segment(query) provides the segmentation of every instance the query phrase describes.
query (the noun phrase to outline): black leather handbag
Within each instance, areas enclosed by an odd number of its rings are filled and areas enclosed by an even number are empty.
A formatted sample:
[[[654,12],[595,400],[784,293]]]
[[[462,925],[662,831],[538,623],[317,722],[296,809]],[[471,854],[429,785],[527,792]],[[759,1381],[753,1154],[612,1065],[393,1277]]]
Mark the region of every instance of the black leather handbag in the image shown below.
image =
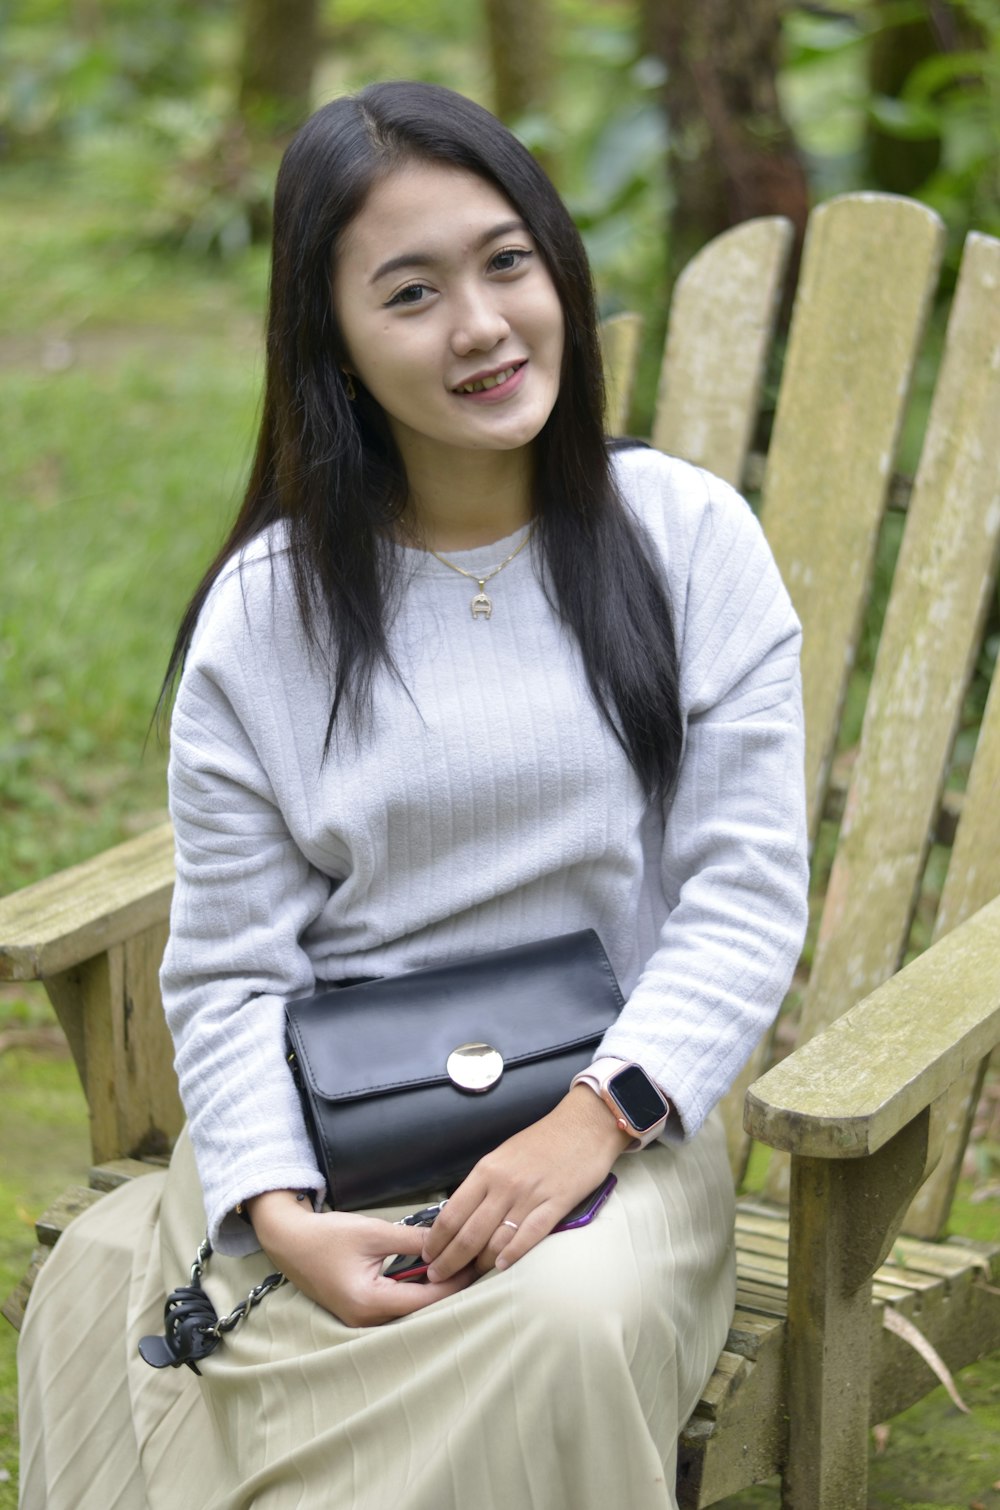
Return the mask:
[[[483,1155],[554,1108],[620,1011],[624,999],[597,933],[587,930],[446,965],[325,990],[286,1007],[289,1057],[318,1159],[327,1179],[329,1203],[336,1209],[354,1210],[457,1184]]]

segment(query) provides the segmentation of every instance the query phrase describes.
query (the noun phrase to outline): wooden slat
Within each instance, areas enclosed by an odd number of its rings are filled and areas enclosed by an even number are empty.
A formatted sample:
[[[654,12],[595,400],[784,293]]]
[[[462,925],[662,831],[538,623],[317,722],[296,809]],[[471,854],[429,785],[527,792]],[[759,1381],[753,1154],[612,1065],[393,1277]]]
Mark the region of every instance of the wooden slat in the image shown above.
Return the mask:
[[[153,924],[168,919],[174,879],[172,828],[166,823],[99,856],[0,900],[0,980],[40,980],[80,964]]]
[[[749,1310],[755,1310],[762,1318],[783,1319],[787,1316],[787,1292],[783,1290],[769,1289],[754,1286],[750,1281],[745,1282],[740,1281],[737,1285],[736,1299],[739,1306]]]
[[[779,1472],[785,1457],[783,1434],[770,1437],[770,1457],[764,1446],[775,1425],[788,1418],[783,1396],[786,1298],[783,1293],[748,1281],[746,1291],[740,1283],[738,1309],[722,1359],[682,1437],[679,1503],[689,1507],[709,1505],[749,1482]],[[893,1249],[894,1258],[877,1273],[873,1306],[878,1315],[888,1306],[914,1322],[953,1370],[966,1365],[996,1346],[998,1328],[995,1301],[978,1283],[978,1268],[1000,1279],[1000,1244],[936,1245],[900,1238]],[[873,1340],[873,1380],[870,1421],[882,1420],[923,1396],[934,1381],[906,1343],[879,1327]],[[787,1222],[756,1206],[740,1204],[737,1218],[787,1233]],[[899,1256],[941,1269],[915,1278],[895,1262]],[[740,1368],[738,1356],[761,1368]]]
[[[787,1239],[777,1235],[767,1235],[753,1232],[740,1228],[737,1234],[738,1251],[743,1254],[753,1254],[774,1257],[787,1256]]]
[[[605,380],[606,402],[605,425],[608,435],[617,436],[628,433],[628,423],[636,375],[643,325],[642,317],[634,313],[622,313],[608,318],[601,322],[600,332]]]
[[[746,222],[717,237],[687,265],[674,288],[652,437],[657,448],[700,465],[740,487],[757,417],[761,390],[793,234],[791,224],[780,217],[772,217]]]
[[[802,1044],[892,975],[904,952],[938,805],[1000,553],[1000,463],[995,435],[1000,406],[1000,301],[989,287],[1000,282],[1000,243],[980,236],[963,261],[940,372],[886,616],[800,1022],[798,1042]],[[776,1159],[768,1172],[768,1195],[777,1200],[787,1188],[788,1169]]]
[[[150,1160],[141,1160],[126,1158],[106,1162],[92,1167],[89,1172],[89,1184],[91,1189],[104,1193],[128,1183],[135,1179],[165,1168],[167,1163],[166,1159]]]
[[[954,1237],[946,1243],[932,1243],[908,1236],[901,1236],[893,1248],[893,1261],[923,1271],[954,1277],[969,1269],[988,1268],[988,1261],[979,1248],[966,1243],[959,1237]]]
[[[1000,892],[1000,669],[996,670],[985,710],[935,925],[934,938],[940,938]],[[906,1231],[926,1236],[940,1236],[948,1219],[985,1064],[950,1089],[942,1113],[948,1129],[948,1141],[940,1162],[916,1196],[906,1217]],[[996,290],[997,241],[974,234],[968,238],[962,272],[967,280],[977,279],[995,311],[1000,303]],[[980,458],[982,469],[989,475],[989,458],[993,460],[994,507],[1000,508],[1000,448],[995,445]],[[1000,362],[1000,357],[994,355],[994,369]]]
[[[678,1503],[685,1510],[710,1505],[752,1483],[771,1476],[781,1464],[787,1436],[787,1413],[783,1409],[785,1331],[783,1319],[742,1311],[737,1314],[722,1358],[679,1442],[677,1488]],[[745,1338],[751,1351],[744,1352]]]
[[[764,479],[761,515],[765,531],[803,624],[803,691],[806,725],[806,775],[809,835],[814,838],[823,808],[837,728],[866,607],[880,520],[885,510],[900,427],[945,241],[941,221],[925,207],[887,195],[855,194],[830,201],[811,213]],[[741,1126],[745,1093],[767,1063],[766,1042],[753,1054],[721,1106],[735,1178],[742,1177],[749,1148]]]
[[[158,975],[167,935],[167,922],[160,922],[78,966],[44,982],[69,1040],[88,1101],[92,1157],[97,1165],[124,1157],[167,1154],[183,1123],[183,1112],[173,1068],[173,1047],[162,1009]]]
[[[780,1256],[749,1252],[740,1245],[738,1252],[738,1265],[740,1275],[761,1284],[784,1287],[787,1279],[788,1259],[786,1250]]]
[[[862,1002],[763,1076],[747,1094],[747,1124],[752,1134],[772,1146],[818,1159],[862,1157],[877,1151],[918,1116],[1000,1040],[1000,896]]]
[[[102,1193],[82,1186],[74,1186],[67,1189],[36,1221],[35,1229],[38,1242],[45,1248],[52,1248],[70,1222],[101,1199]]]
[[[810,834],[818,824],[843,699],[861,628],[879,524],[884,508],[907,394],[939,268],[945,232],[939,218],[923,206],[887,195],[859,194],[829,201],[811,214],[765,478],[761,519],[804,627],[803,671],[807,737],[807,788]]]
[[[31,1290],[50,1250],[39,1246],[34,1251],[27,1271],[14,1289],[6,1298],[0,1308],[0,1313],[18,1332],[21,1328]]]

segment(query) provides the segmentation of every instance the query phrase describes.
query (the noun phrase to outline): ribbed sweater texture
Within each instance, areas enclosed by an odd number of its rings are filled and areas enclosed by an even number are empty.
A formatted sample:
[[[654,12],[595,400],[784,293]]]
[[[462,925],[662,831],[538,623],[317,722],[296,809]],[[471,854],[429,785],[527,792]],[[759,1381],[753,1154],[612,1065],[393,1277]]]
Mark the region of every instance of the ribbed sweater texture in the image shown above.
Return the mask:
[[[305,643],[279,533],[262,536],[220,575],[201,614],[179,687],[171,729],[170,801],[176,836],[177,880],[161,981],[213,1244],[234,1255],[256,1247],[253,1231],[232,1215],[236,1203],[267,1188],[323,1188],[284,1055],[284,1002],[328,980],[395,973],[587,927],[599,932],[625,994],[626,1006],[597,1052],[640,1063],[675,1103],[683,1136],[691,1137],[729,1086],[779,1009],[802,944],[807,886],[798,622],[753,512],[730,487],[699,469],[641,448],[616,456],[618,483],[662,566],[677,631],[685,737],[681,772],[667,812],[648,804],[621,748],[592,701],[575,638],[559,623],[543,591],[534,542],[489,585],[493,618],[473,620],[469,606],[476,587],[426,552],[406,551],[406,580],[390,638],[403,683],[379,674],[373,727],[360,741],[341,731],[322,757],[331,697],[329,672]],[[515,537],[448,557],[468,570],[487,572],[518,544]]]

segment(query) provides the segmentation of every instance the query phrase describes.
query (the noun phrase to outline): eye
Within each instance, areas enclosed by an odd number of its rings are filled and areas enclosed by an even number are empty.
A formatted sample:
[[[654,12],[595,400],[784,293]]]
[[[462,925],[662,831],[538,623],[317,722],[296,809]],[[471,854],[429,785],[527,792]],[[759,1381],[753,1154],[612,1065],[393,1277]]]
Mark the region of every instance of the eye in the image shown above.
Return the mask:
[[[508,247],[500,250],[491,258],[490,265],[491,270],[502,273],[512,272],[520,269],[534,253],[526,248]]]
[[[412,306],[420,304],[424,299],[424,295],[430,292],[427,286],[420,283],[411,283],[398,290],[386,303],[385,307],[400,306]]]

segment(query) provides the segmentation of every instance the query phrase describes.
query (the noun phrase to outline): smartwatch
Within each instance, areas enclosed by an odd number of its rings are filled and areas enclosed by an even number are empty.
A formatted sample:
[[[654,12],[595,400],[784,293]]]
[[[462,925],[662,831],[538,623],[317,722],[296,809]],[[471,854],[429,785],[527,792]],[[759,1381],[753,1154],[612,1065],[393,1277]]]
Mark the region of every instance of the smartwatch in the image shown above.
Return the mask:
[[[603,1099],[614,1115],[617,1126],[635,1140],[634,1148],[641,1149],[656,1139],[663,1130],[671,1110],[669,1103],[643,1069],[636,1063],[605,1059],[598,1061],[574,1077],[570,1085],[586,1084]]]

